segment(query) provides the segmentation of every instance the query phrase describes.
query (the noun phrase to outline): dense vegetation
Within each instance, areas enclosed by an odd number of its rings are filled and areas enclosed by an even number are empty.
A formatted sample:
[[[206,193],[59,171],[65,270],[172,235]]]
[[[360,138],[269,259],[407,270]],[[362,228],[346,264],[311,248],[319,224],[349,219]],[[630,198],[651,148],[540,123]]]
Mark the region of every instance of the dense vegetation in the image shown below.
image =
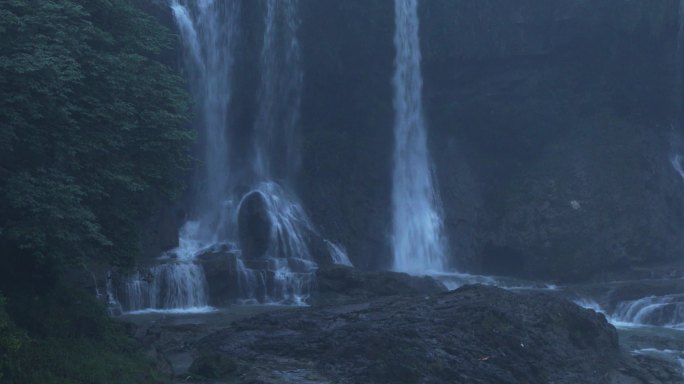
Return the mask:
[[[121,330],[110,324],[99,304],[78,293],[60,278],[61,270],[89,262],[129,266],[140,246],[139,224],[162,197],[172,197],[179,192],[178,177],[189,164],[189,149],[193,136],[186,123],[189,100],[181,78],[160,59],[177,41],[174,35],[141,9],[150,3],[131,0],[0,0],[0,291],[7,299],[0,302],[0,382],[76,383],[137,382],[135,377],[111,375],[123,367],[140,368]]]

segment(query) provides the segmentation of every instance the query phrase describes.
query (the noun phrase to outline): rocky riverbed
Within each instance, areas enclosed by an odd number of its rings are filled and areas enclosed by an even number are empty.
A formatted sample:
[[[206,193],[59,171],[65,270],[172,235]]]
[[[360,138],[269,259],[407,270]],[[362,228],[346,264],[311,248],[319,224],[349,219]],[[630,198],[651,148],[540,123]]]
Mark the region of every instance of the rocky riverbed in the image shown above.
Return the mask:
[[[235,307],[205,315],[165,316],[137,318],[134,333],[148,346],[151,356],[178,382],[215,383],[455,383],[626,383],[684,383],[684,379],[676,361],[668,361],[648,353],[633,355],[634,350],[643,349],[649,337],[637,332],[625,336],[622,345],[615,329],[602,315],[562,299],[535,292],[516,293],[492,287],[471,284],[450,293],[401,274],[387,274],[385,278],[395,282],[399,279],[414,287],[387,291],[382,295],[366,294],[343,298],[331,294],[334,286],[355,283],[359,292],[363,291],[363,276],[349,277],[352,272],[340,270],[333,273],[338,278],[328,281],[327,301],[333,303],[304,308],[252,307]]]

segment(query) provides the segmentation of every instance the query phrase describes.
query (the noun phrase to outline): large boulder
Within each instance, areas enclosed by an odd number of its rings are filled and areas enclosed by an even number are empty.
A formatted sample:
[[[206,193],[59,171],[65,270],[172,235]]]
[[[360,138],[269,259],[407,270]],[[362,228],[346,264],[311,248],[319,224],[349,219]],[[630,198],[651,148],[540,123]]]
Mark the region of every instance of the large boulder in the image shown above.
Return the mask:
[[[242,254],[245,258],[258,258],[264,256],[270,247],[271,233],[273,224],[268,211],[268,204],[261,192],[257,191],[252,191],[243,197],[238,210],[238,230],[240,246]]]
[[[492,287],[467,286],[453,292],[431,295],[394,297],[353,304],[267,313],[239,322],[199,342],[210,353],[218,353],[232,358],[236,365],[232,378],[237,382],[264,383],[496,383],[555,384],[596,383],[663,383],[620,352],[616,330],[601,315],[563,300],[540,294],[520,295]],[[667,383],[684,383],[672,366],[667,368]]]
[[[238,299],[240,292],[238,280],[237,261],[238,255],[233,252],[224,251],[222,252],[207,252],[198,256],[197,263],[203,268],[207,284],[209,304],[216,307],[222,307],[232,304]]]

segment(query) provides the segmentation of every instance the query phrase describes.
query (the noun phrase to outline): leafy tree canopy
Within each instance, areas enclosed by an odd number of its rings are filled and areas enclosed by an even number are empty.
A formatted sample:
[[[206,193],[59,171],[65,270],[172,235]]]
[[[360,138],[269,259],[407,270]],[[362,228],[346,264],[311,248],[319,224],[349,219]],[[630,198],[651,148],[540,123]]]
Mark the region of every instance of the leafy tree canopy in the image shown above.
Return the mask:
[[[173,197],[179,190],[180,173],[189,165],[189,147],[194,135],[187,127],[188,100],[182,79],[160,60],[160,54],[174,46],[176,38],[155,19],[142,11],[135,0],[0,0],[0,250],[1,256],[20,254],[36,262],[59,263],[75,262],[94,257],[104,257],[116,264],[128,264],[139,248],[137,225],[161,197]]]

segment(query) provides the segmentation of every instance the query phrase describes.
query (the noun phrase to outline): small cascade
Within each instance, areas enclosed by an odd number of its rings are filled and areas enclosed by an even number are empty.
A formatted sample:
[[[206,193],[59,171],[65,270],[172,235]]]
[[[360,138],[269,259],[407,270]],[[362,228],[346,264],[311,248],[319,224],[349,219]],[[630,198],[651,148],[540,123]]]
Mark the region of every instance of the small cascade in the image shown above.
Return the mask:
[[[427,143],[427,136],[422,103],[422,88],[421,57],[419,37],[418,0],[395,0],[395,17],[396,27],[394,39],[396,53],[394,78],[395,144],[392,201],[393,212],[392,231],[392,244],[394,259],[393,270],[415,274],[423,274],[444,272],[448,269],[441,213],[441,202],[436,190]]]
[[[677,295],[655,296],[651,296],[637,300],[621,302],[617,305],[612,318],[616,321],[622,323],[628,323],[636,325],[644,325],[663,326],[677,328],[684,328],[684,294],[675,294]]]
[[[146,309],[180,309],[190,311],[207,307],[207,291],[203,269],[199,266],[192,263],[182,262],[160,264],[144,271],[140,271],[130,276],[125,286],[127,295],[122,302],[123,307],[128,311],[138,311]]]
[[[315,285],[315,277],[316,263],[299,259],[269,258],[254,261],[237,258],[236,261],[238,265],[239,302],[246,304],[254,304],[305,305]]]
[[[341,265],[345,266],[354,267],[348,256],[345,249],[341,246],[334,243],[328,240],[324,240],[330,254],[332,258],[333,263],[337,265]]]

